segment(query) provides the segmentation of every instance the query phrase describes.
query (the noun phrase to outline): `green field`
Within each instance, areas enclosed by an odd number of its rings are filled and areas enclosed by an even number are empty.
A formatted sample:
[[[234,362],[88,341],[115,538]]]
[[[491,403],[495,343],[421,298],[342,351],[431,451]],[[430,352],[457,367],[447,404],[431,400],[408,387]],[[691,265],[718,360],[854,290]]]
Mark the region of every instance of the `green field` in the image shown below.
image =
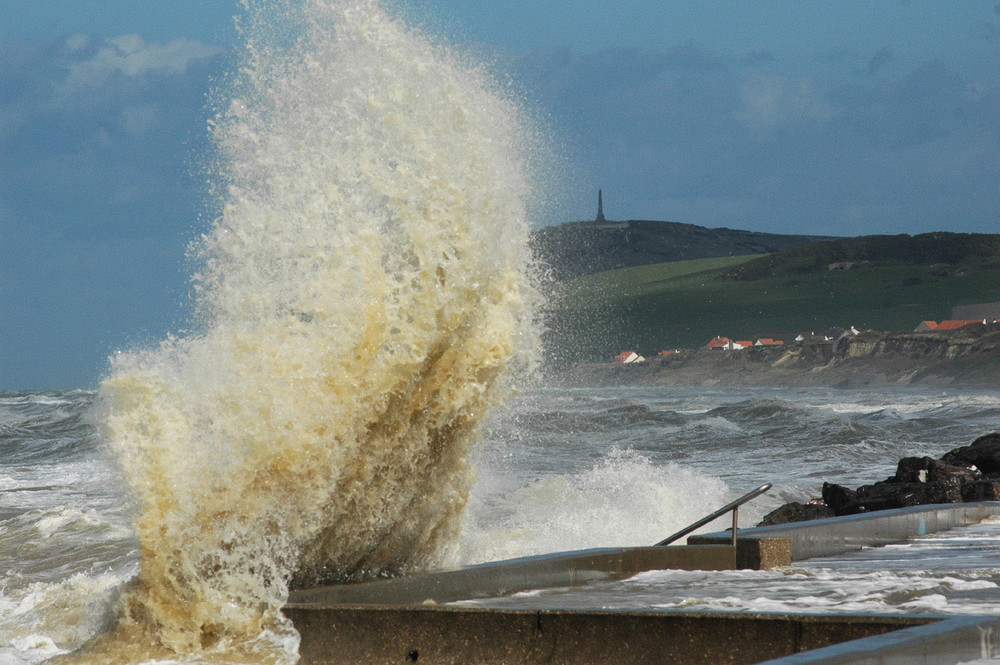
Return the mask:
[[[657,264],[604,272],[552,285],[545,345],[555,362],[606,360],[625,348],[649,355],[666,348],[696,348],[704,345],[714,334],[742,340],[777,331],[821,331],[833,326],[867,328],[892,331],[912,331],[922,319],[946,320],[955,305],[1000,301],[1000,269],[993,258],[968,258],[953,264],[872,263],[841,271],[786,271],[750,281],[725,280],[720,276],[725,270],[755,257],[729,257]]]

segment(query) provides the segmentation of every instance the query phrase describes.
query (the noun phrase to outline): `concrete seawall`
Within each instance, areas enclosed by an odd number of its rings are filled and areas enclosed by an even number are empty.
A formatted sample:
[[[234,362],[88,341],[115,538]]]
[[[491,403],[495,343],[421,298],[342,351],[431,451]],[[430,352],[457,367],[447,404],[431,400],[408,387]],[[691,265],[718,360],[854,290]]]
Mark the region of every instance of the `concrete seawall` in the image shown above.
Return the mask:
[[[533,589],[623,579],[648,570],[676,569],[689,570],[729,570],[737,567],[763,569],[787,565],[791,562],[787,539],[752,539],[739,544],[736,558],[730,543],[669,547],[607,548],[568,552],[487,563],[456,570],[427,573],[393,579],[354,584],[331,585],[293,591],[287,607],[340,604],[413,605],[431,601],[439,603],[478,598],[502,596]]]
[[[597,664],[618,665],[646,664],[699,665],[748,664],[927,623],[931,619],[911,617],[831,617],[796,615],[739,615],[639,612],[528,611],[435,607],[367,607],[291,609],[285,611],[301,635],[301,663],[331,665],[363,663],[367,665],[422,663],[465,665]]]
[[[980,522],[990,517],[1000,515],[1000,501],[962,504],[934,504],[780,525],[742,529],[738,531],[739,540],[788,539],[792,561],[839,554],[867,547],[878,546]],[[716,532],[709,534],[695,535],[688,538],[688,545],[724,544],[731,540],[731,532]]]
[[[510,594],[518,591],[626,578],[644,570],[674,568],[708,570],[783,566],[799,560],[889,543],[977,522],[1000,513],[1000,502],[925,506],[739,531],[736,551],[731,547],[731,533],[723,532],[690,537],[688,546],[595,549],[490,563],[462,569],[359,584],[335,585],[294,591],[285,612],[301,635],[301,663],[447,663],[462,664],[551,663],[699,663],[843,664],[848,663],[957,663],[980,658],[979,654],[1000,655],[1000,617],[935,617],[931,616],[696,613],[655,611],[624,611],[504,610],[440,605],[459,600]]]

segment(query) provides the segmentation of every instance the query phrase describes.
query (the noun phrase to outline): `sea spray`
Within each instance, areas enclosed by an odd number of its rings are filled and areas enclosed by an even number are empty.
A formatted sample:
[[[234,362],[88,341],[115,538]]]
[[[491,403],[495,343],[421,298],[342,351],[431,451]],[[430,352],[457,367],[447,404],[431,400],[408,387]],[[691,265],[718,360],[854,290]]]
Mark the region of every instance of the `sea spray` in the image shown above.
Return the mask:
[[[243,64],[226,87],[231,101],[211,122],[219,157],[220,214],[195,250],[198,332],[167,340],[156,350],[118,354],[101,390],[105,411],[105,433],[136,496],[141,563],[138,579],[119,604],[119,632],[141,632],[176,653],[208,655],[271,630],[289,632],[279,612],[292,580],[351,579],[435,564],[457,535],[471,480],[467,454],[482,418],[504,393],[510,376],[530,369],[538,341],[525,209],[530,194],[520,113],[480,71],[391,17],[373,0],[317,0],[274,10],[252,5],[243,26],[246,38]]]
[[[470,564],[571,550],[606,547],[630,547],[648,545],[678,531],[732,499],[734,495],[720,478],[674,463],[655,463],[650,457],[631,450],[614,447],[591,466],[572,473],[539,474],[526,483],[513,479],[508,458],[505,470],[495,468],[505,460],[477,459],[481,476],[494,478],[505,471],[502,481],[493,484],[478,482],[471,493],[461,545],[463,562]],[[729,524],[724,519],[713,527],[720,530]],[[539,433],[540,446],[546,446],[545,435]]]

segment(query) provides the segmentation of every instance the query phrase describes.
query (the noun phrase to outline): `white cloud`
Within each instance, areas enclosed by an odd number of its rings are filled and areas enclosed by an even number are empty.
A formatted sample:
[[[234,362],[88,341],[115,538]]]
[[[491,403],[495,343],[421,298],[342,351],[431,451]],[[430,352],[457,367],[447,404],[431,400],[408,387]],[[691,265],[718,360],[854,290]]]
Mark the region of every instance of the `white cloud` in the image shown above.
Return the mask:
[[[821,93],[808,79],[787,77],[773,74],[758,74],[747,79],[743,85],[741,95],[742,106],[736,113],[737,119],[750,129],[756,131],[770,131],[786,125],[807,122],[821,123],[832,117],[835,112],[834,107],[826,101]]]
[[[138,35],[125,35],[106,40],[91,58],[71,65],[63,86],[65,92],[100,86],[116,71],[132,78],[156,71],[172,74],[182,74],[193,61],[211,57],[219,52],[220,48],[184,38],[175,39],[167,44],[147,43]],[[67,46],[76,52],[84,47],[81,36],[72,36],[67,41]]]

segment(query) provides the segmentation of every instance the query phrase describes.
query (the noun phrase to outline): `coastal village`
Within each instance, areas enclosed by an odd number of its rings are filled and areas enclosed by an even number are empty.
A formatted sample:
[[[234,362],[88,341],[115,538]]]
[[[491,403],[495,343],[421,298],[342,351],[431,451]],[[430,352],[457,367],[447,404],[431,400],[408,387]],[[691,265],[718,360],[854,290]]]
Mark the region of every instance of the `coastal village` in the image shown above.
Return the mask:
[[[564,292],[581,294],[568,298],[551,323],[548,343],[554,348],[576,348],[575,354],[593,364],[633,365],[653,362],[674,367],[696,358],[714,363],[713,354],[730,363],[782,358],[782,367],[804,357],[830,357],[851,348],[854,354],[876,337],[929,343],[967,326],[989,327],[999,321],[1000,236],[937,234],[843,238],[774,235],[656,221],[611,221],[605,216],[603,191],[598,189],[596,216],[591,220],[548,227],[538,234],[536,249],[554,281],[573,285]],[[680,265],[688,262],[694,272],[706,270],[701,285],[685,283],[687,267],[678,272],[644,269],[644,265]],[[746,315],[755,299],[754,280],[770,279],[757,317]],[[795,294],[805,304],[803,312],[788,312],[773,304],[782,301],[782,293]],[[721,271],[708,260],[757,257]],[[814,307],[819,295],[834,299],[826,312]],[[677,278],[677,298],[665,283]],[[588,318],[581,334],[576,335],[583,313]],[[713,306],[713,297],[728,303],[725,307]],[[843,308],[846,296],[854,305]],[[839,326],[849,316],[851,325]],[[930,320],[927,313],[945,320]],[[888,346],[901,348],[897,340]]]
[[[855,336],[863,332],[854,326],[845,328],[835,327],[824,331],[780,332],[773,332],[747,339],[733,339],[726,336],[718,335],[712,338],[702,348],[711,351],[739,351],[763,347],[778,347],[795,344],[816,343],[835,343],[842,338]],[[938,322],[928,320],[922,321],[914,328],[914,332],[945,332],[959,329],[968,326],[1000,323],[1000,317],[985,317],[980,319],[951,319]],[[632,350],[625,350],[616,355],[611,362],[618,364],[630,364],[647,362],[647,358]],[[682,353],[682,349],[666,349],[658,352],[656,358],[665,361],[676,355]],[[1000,309],[1000,303],[991,303],[980,307]]]

